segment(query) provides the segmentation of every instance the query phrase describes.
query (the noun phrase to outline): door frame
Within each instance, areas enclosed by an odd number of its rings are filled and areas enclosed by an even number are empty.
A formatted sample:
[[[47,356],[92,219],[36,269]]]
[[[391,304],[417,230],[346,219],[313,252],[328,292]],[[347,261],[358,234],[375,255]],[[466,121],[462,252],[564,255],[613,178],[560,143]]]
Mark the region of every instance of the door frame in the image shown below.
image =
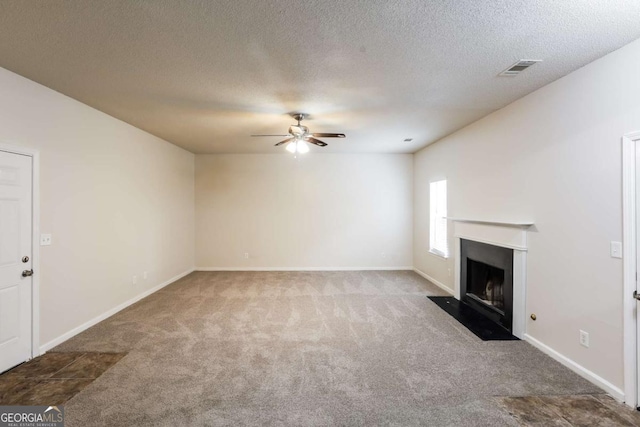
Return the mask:
[[[636,171],[636,155],[636,142],[640,141],[640,131],[625,134],[622,138],[622,192],[623,246],[623,352],[624,358],[623,371],[625,403],[634,408],[638,406],[638,353],[637,302],[632,296],[636,287],[637,257],[636,214],[640,209],[637,209],[636,190]]]
[[[31,359],[40,355],[40,251],[40,246],[39,242],[40,230],[40,154],[38,150],[11,144],[11,141],[4,141],[0,140],[0,151],[27,156],[32,158],[32,265],[35,273],[32,277],[31,330]]]

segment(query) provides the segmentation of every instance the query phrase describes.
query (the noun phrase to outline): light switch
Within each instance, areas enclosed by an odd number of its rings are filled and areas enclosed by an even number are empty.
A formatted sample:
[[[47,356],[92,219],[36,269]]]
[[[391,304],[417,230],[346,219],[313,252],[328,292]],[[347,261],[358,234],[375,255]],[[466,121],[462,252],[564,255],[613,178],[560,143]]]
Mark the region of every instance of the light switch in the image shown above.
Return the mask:
[[[612,241],[610,247],[610,253],[611,257],[616,258],[622,258],[622,243],[620,242]]]
[[[40,242],[41,246],[47,246],[52,244],[52,235],[50,234],[41,234],[41,237]]]

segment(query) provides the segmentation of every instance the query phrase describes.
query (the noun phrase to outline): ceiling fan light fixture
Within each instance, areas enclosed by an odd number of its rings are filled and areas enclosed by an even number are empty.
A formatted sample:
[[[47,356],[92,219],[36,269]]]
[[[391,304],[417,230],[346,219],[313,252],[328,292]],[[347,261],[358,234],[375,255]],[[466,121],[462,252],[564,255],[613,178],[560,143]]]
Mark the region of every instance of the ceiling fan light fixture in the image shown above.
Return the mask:
[[[294,154],[301,154],[308,153],[309,151],[309,145],[305,140],[300,138],[297,138],[287,144],[286,150],[291,153]]]
[[[295,140],[288,143],[286,147],[287,151],[293,154],[303,154],[309,152],[309,147],[307,143],[302,139],[295,139]]]
[[[301,139],[297,141],[297,152],[301,154],[307,153],[310,150],[308,144],[303,140]]]
[[[286,137],[287,138],[275,144],[276,148],[285,145],[285,149],[291,153],[306,153],[310,151],[309,144],[313,144],[320,147],[326,147],[328,144],[316,138],[345,138],[345,134],[339,133],[310,133],[308,128],[300,123],[306,116],[305,114],[297,113],[291,115],[298,123],[289,127],[289,131],[287,135],[272,135],[274,134],[250,135],[254,137],[274,137],[272,136]]]

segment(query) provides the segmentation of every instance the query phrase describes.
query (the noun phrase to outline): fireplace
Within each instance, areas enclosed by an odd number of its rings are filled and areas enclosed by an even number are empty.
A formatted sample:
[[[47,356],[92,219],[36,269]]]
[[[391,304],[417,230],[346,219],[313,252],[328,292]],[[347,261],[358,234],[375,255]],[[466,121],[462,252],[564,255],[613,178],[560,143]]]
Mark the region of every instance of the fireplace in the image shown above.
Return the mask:
[[[514,255],[512,249],[471,240],[460,239],[460,300],[495,322],[512,332],[513,312],[513,263]]]

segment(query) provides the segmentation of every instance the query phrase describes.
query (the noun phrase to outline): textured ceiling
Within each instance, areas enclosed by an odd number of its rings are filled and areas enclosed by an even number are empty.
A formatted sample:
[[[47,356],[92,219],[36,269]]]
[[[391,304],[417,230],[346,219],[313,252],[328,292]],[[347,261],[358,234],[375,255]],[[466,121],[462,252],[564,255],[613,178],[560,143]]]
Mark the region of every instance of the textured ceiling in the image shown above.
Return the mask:
[[[413,152],[552,81],[640,37],[640,0],[438,0],[364,0],[360,1],[238,0],[200,1],[151,0],[63,1],[1,0],[0,5],[0,65],[196,153],[276,152],[277,138],[250,138],[251,133],[284,133],[293,120],[285,114],[296,110],[313,115],[306,124],[314,132],[344,132],[347,139],[328,139],[324,152]],[[496,77],[498,73],[520,58],[545,60],[514,78]]]

